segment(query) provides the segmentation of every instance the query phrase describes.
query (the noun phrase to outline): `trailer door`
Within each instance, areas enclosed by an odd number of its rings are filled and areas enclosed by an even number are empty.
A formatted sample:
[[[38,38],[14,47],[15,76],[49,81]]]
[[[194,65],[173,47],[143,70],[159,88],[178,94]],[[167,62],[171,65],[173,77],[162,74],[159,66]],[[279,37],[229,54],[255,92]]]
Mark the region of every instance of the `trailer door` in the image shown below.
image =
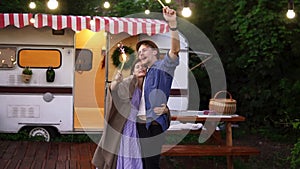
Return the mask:
[[[106,53],[102,50],[106,45],[106,37],[104,31],[98,32],[93,32],[89,30],[83,30],[76,33],[75,37],[76,45],[75,64],[74,105],[74,131],[99,131],[103,130],[104,122],[104,94],[105,76],[105,72],[104,57],[102,53]]]

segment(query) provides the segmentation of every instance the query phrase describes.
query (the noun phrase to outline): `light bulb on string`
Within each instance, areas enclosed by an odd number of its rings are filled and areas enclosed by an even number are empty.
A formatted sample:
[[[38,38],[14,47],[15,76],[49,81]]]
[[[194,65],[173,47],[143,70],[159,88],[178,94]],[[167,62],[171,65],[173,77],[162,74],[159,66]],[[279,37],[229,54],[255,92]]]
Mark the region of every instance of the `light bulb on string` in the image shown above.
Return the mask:
[[[184,6],[181,13],[183,17],[190,17],[192,13],[192,12],[189,6],[189,1],[188,0],[184,0]]]
[[[146,1],[145,6],[146,7],[145,14],[148,15],[150,14],[149,3],[150,2]]]
[[[90,25],[93,26],[95,25],[95,20],[93,16],[91,16]]]
[[[32,18],[29,19],[31,20],[29,20],[31,24],[34,24],[35,22],[35,13],[34,15],[33,13]]]
[[[30,23],[34,24],[35,23],[35,19],[33,18],[31,18],[30,21]]]
[[[288,10],[286,14],[287,18],[292,19],[295,17],[295,13],[294,10]]]
[[[29,5],[30,10],[31,9],[35,9],[36,7],[36,3],[34,2],[30,2]]]
[[[294,8],[294,4],[293,0],[288,0],[288,10],[286,14],[287,18],[292,19],[294,18],[296,14],[295,15]]]
[[[107,1],[105,1],[103,5],[103,7],[107,9],[110,8],[110,3]]]
[[[49,0],[47,4],[48,8],[51,10],[53,10],[57,8],[58,7],[58,3],[57,0]]]
[[[148,9],[146,9],[145,12],[145,14],[149,15],[150,14],[150,10]]]

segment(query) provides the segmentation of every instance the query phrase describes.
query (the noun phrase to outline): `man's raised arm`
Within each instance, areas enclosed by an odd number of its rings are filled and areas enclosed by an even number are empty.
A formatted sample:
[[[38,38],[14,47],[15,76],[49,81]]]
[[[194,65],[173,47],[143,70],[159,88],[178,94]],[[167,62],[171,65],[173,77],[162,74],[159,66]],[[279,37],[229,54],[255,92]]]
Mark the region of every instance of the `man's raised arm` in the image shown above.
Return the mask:
[[[177,20],[176,11],[166,6],[166,7],[163,8],[163,15],[165,19],[168,23],[170,28],[171,38],[171,47],[169,53],[170,58],[173,59],[177,59],[179,51],[180,51],[180,41],[178,32],[177,27]]]

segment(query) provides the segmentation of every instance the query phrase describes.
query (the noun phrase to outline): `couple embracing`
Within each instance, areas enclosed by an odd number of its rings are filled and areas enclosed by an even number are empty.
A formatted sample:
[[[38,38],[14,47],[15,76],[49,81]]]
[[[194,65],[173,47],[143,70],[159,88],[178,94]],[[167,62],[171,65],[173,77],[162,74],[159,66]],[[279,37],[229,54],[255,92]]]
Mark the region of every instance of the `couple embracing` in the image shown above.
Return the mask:
[[[178,55],[180,48],[179,36],[177,30],[176,12],[168,7],[164,7],[163,10],[164,19],[168,22],[171,32],[171,48],[161,60],[158,47],[154,42],[147,40],[138,42],[136,46],[136,50],[138,54],[138,58],[134,63],[131,69],[131,75],[123,79],[122,73],[118,72],[110,85],[106,107],[109,111],[105,116],[105,127],[99,143],[94,155],[92,162],[98,169],[158,169],[159,167],[161,149],[165,139],[165,132],[168,128],[170,124],[170,112],[166,105],[168,100],[175,69],[179,64],[179,59]]]

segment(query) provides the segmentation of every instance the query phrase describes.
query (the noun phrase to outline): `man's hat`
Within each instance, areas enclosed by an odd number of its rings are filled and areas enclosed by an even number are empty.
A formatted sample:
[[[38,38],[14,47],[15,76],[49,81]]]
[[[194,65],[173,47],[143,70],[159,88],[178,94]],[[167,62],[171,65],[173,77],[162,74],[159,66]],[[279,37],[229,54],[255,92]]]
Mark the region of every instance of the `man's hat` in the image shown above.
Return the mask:
[[[141,45],[145,45],[157,50],[158,54],[159,52],[158,46],[152,41],[148,40],[141,40],[143,41],[139,41],[136,45],[136,51],[138,51],[138,49],[139,49]]]

